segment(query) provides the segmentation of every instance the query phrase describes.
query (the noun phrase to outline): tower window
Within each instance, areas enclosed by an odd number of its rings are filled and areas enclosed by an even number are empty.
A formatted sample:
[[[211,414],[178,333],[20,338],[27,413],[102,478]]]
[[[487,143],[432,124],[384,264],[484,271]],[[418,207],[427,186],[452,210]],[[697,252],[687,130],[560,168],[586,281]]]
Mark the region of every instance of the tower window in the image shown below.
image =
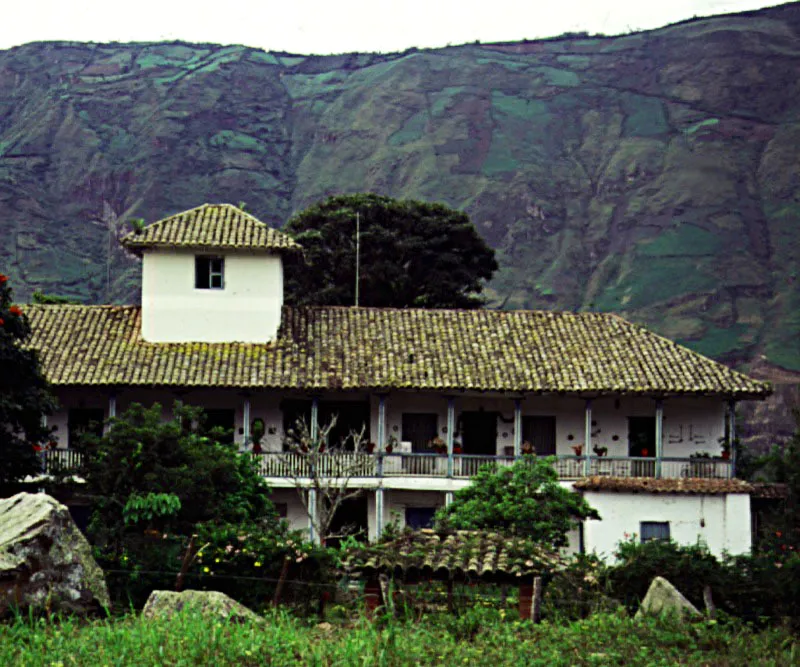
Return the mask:
[[[197,256],[195,259],[195,289],[224,289],[224,259],[221,257]]]

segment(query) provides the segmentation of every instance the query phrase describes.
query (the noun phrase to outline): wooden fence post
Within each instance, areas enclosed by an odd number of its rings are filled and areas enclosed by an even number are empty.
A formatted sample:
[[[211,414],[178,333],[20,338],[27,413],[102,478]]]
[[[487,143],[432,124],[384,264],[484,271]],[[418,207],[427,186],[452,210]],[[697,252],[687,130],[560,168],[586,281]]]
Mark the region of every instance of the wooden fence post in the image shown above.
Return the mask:
[[[542,593],[542,578],[538,576],[534,578],[533,587],[533,596],[531,614],[532,621],[536,624],[540,623],[541,619]]]

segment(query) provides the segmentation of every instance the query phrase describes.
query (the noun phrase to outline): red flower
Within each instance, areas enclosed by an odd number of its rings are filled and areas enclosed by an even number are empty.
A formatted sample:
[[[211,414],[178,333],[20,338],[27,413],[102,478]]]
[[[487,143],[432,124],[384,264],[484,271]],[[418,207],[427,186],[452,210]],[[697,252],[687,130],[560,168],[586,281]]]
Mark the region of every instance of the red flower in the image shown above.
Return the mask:
[[[14,315],[18,317],[22,315],[22,311],[20,307],[16,305],[14,305],[9,308],[9,312]]]
[[[1,328],[4,324],[4,320],[1,318],[0,319],[0,326]]]
[[[0,286],[8,280],[8,278],[6,275],[2,274],[0,274]]]

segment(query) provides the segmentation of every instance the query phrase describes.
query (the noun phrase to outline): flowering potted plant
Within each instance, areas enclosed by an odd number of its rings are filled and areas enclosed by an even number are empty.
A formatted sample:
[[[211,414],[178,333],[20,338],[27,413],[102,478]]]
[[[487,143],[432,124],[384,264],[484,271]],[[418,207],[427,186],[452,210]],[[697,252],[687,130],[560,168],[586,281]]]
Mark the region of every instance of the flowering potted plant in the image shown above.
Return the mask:
[[[440,437],[436,436],[429,444],[429,447],[439,454],[446,454],[447,450],[447,446],[445,441]]]
[[[584,444],[581,443],[573,445],[571,447],[576,457],[577,456],[582,456],[583,449],[583,445]]]

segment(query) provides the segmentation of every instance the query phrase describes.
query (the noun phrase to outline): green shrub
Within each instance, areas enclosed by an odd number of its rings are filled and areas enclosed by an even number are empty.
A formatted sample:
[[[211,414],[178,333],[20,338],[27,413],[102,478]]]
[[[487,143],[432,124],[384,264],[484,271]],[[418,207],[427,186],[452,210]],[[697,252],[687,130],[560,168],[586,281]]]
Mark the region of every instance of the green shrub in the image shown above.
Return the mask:
[[[652,540],[642,544],[631,538],[619,544],[616,555],[619,560],[618,564],[608,570],[608,582],[613,595],[622,601],[630,611],[635,611],[646,593],[654,577],[659,576],[666,578],[699,609],[703,609],[703,587],[708,584],[713,591],[721,591],[729,582],[727,570],[702,544],[682,546],[673,541]]]

